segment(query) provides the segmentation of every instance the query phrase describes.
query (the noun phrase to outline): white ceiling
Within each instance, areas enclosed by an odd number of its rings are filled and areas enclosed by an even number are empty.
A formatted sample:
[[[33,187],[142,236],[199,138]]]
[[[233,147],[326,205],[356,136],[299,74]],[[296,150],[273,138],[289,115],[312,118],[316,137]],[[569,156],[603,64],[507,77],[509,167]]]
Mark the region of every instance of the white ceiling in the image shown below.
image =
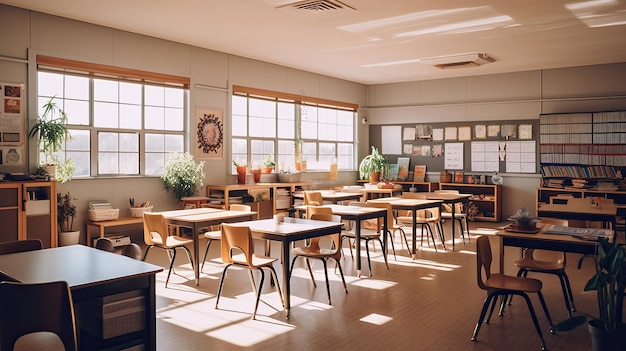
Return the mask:
[[[292,0],[1,0],[1,3],[169,40],[366,84],[374,84],[409,81],[621,62],[626,62],[626,5],[623,0],[498,0],[484,1],[452,0],[425,1],[421,0],[341,0],[347,7],[337,10],[299,10],[287,5],[302,2]],[[466,53],[486,53],[497,61],[480,67],[442,70],[419,62],[420,59]]]

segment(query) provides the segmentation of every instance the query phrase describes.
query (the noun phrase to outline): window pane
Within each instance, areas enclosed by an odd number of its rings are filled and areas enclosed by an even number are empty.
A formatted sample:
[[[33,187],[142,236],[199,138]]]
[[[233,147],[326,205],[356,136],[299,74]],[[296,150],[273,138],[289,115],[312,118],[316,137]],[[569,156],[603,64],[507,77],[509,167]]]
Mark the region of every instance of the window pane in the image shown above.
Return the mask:
[[[120,117],[120,128],[128,129],[132,129],[141,130],[141,105],[130,105],[122,104],[119,105]]]
[[[89,101],[69,100],[65,100],[64,107],[64,111],[66,112],[68,119],[68,124],[79,125],[90,125],[89,116]]]
[[[304,139],[318,139],[317,132],[318,128],[317,121],[317,108],[308,106],[300,106],[302,124],[301,129],[301,137]]]
[[[247,136],[247,116],[233,115],[232,121],[233,119],[232,134],[234,136]]]
[[[106,153],[98,152],[98,174],[102,175],[103,174],[117,174],[119,171],[118,164],[119,166],[118,159],[118,153]]]
[[[237,139],[233,138],[232,143],[232,160],[240,164],[247,164],[247,139]],[[231,168],[231,174],[235,174],[236,172],[234,165]]]
[[[120,96],[119,98],[121,103],[141,105],[142,101],[142,86],[139,84],[120,82],[119,85]]]
[[[162,153],[145,153],[145,175],[161,175],[164,173],[165,155]]]
[[[145,129],[160,130],[164,130],[164,109],[161,107],[153,107],[145,106]]]
[[[178,108],[183,108],[183,101],[184,103],[183,94],[183,90],[181,89],[169,88],[165,88],[164,91],[164,106]]]
[[[119,128],[118,111],[118,105],[114,103],[94,102],[94,124],[96,127],[109,128]]]
[[[51,97],[55,96],[60,97],[64,97],[64,82],[63,75],[56,74],[44,72],[38,72],[38,95],[47,97],[39,100],[46,100]],[[37,105],[41,107],[41,104]]]
[[[268,155],[274,155],[274,141],[268,140],[251,140],[251,167],[261,167],[263,162]]]
[[[119,151],[118,140],[118,133],[113,133],[99,132],[98,135],[98,147],[99,151]]]
[[[165,114],[164,119],[164,129],[174,131],[180,131],[184,130],[184,111],[181,109],[165,108],[164,111]]]
[[[94,79],[94,100],[99,101],[114,102],[118,102],[119,98],[118,82],[110,80],[104,80]]]
[[[85,77],[69,76],[65,76],[65,93],[64,97],[67,99],[89,100],[89,79]]]
[[[165,151],[168,152],[173,152],[182,153],[184,150],[184,137],[181,135],[165,135]]]
[[[295,111],[296,105],[294,104],[282,103],[278,103],[278,138],[295,138]]]
[[[119,169],[121,174],[128,174],[130,175],[139,174],[139,153],[119,153],[120,164]]]
[[[145,105],[158,106],[164,106],[164,94],[165,87],[159,87],[146,85],[144,88],[145,93],[145,97],[144,101]]]
[[[164,135],[162,134],[146,134],[145,139],[145,151],[148,152],[164,152],[165,150],[164,145]]]
[[[139,139],[138,134],[135,134],[123,133],[119,135],[119,140],[120,150],[118,151],[133,152],[138,152],[139,148],[139,142],[138,144]]]

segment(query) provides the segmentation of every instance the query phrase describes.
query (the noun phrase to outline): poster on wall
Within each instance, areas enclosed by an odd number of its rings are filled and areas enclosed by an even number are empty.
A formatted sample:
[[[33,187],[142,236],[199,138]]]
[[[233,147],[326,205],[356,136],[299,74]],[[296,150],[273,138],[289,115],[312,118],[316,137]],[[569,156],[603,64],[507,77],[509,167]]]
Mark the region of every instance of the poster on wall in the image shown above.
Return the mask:
[[[196,134],[197,138],[196,157],[200,158],[219,159],[223,159],[224,130],[223,114],[221,109],[210,108],[206,107],[196,107],[196,115],[197,127]]]
[[[0,94],[2,98],[2,102],[0,108],[0,146],[23,146],[25,141],[24,130],[25,116],[25,106],[23,102],[24,96],[24,84],[16,83],[4,83],[0,82]]]
[[[446,169],[463,170],[464,164],[463,143],[445,143],[444,158],[444,168]]]

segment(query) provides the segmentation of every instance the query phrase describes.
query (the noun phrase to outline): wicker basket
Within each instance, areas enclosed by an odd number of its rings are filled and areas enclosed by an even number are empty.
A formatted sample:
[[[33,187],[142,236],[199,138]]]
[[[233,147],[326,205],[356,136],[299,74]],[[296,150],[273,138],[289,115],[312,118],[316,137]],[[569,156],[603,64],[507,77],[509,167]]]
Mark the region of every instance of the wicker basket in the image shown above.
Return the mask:
[[[94,221],[100,221],[113,220],[118,218],[119,216],[119,209],[90,209],[92,210],[88,210],[88,214],[89,220]]]
[[[146,207],[132,207],[130,208],[131,216],[134,217],[143,217],[143,213],[146,212],[152,212],[153,206],[150,206]]]

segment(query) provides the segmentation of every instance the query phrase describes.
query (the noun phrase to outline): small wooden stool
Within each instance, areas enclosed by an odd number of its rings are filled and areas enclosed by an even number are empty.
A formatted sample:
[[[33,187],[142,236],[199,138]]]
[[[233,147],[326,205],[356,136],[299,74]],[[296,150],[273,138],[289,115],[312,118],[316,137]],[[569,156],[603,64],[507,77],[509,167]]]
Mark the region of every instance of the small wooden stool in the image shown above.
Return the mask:
[[[208,203],[209,198],[204,196],[195,196],[193,197],[185,197],[181,198],[182,207],[183,209],[194,208],[200,208],[202,203]]]

